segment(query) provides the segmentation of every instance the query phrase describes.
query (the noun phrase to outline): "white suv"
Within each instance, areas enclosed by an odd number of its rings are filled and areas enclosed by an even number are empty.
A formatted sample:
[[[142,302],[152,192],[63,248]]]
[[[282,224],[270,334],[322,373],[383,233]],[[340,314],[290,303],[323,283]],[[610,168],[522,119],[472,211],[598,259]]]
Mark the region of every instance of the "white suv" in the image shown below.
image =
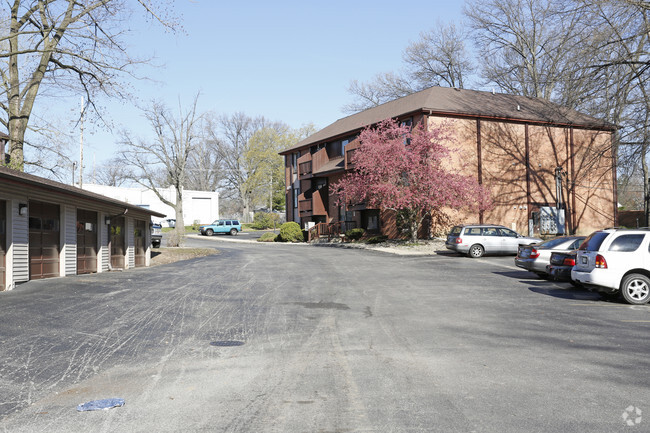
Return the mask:
[[[577,252],[576,263],[571,272],[571,278],[586,287],[610,294],[614,294],[620,291],[627,303],[640,305],[647,303],[650,299],[650,229],[606,229],[592,233],[582,244]]]

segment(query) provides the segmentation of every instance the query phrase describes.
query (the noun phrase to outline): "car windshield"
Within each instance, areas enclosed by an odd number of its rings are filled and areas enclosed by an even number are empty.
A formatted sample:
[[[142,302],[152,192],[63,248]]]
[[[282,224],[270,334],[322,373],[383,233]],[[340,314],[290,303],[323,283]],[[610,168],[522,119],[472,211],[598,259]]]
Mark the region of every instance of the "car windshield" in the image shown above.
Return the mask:
[[[580,250],[593,251],[598,251],[601,245],[610,233],[598,231],[593,233],[588,237],[584,241],[579,248]]]

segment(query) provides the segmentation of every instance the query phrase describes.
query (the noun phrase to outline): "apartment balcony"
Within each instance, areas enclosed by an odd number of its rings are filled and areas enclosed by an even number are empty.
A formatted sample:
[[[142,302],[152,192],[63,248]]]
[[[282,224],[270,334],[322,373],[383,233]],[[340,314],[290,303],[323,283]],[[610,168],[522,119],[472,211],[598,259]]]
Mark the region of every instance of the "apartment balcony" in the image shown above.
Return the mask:
[[[306,199],[302,200],[299,200],[298,206],[301,218],[302,217],[306,216],[310,216],[313,214],[312,211],[313,206],[312,203],[312,199]]]
[[[300,156],[297,160],[297,166],[298,164],[297,170],[299,178],[302,180],[311,178],[312,174],[312,157],[311,153],[307,152]]]
[[[298,206],[300,215],[300,217],[321,216],[327,216],[327,201],[326,203],[327,196],[324,190],[322,195],[320,190],[313,193],[312,198],[306,198],[299,200]]]
[[[312,177],[312,161],[310,160],[305,162],[299,163],[299,175],[300,179],[307,179]]]
[[[356,142],[351,143],[345,147],[345,170],[349,170],[354,168],[354,164],[352,161],[352,157],[354,153],[358,148],[359,144],[358,141]]]

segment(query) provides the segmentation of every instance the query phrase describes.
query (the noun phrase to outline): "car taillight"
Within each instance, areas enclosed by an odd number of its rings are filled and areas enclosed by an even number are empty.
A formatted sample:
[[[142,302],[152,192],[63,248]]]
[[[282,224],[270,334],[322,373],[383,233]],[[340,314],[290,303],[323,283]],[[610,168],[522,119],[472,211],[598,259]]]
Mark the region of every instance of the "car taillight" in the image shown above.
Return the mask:
[[[535,248],[532,248],[529,257],[532,258],[538,258],[540,254]]]
[[[608,268],[607,263],[605,259],[602,255],[597,255],[595,261],[595,268],[599,268],[606,269]]]
[[[575,266],[575,259],[573,258],[567,257],[563,260],[562,264],[565,266]]]
[[[455,243],[460,244],[462,243],[462,240],[459,236],[457,239],[456,237]]]

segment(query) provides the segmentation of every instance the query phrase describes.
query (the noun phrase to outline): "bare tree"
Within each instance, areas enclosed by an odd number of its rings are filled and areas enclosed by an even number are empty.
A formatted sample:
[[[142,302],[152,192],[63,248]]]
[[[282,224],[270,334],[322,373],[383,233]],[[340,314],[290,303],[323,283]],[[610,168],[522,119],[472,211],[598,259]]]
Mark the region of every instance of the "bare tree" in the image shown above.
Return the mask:
[[[182,236],[185,230],[183,216],[183,193],[187,180],[187,167],[190,156],[197,145],[199,137],[199,123],[203,117],[196,112],[198,99],[197,94],[190,109],[185,112],[179,102],[178,112],[177,116],[173,115],[168,108],[159,103],[153,103],[151,107],[143,111],[154,133],[154,140],[135,139],[127,130],[122,133],[122,140],[123,150],[120,156],[132,169],[131,176],[134,181],[152,190],[162,202],[175,209],[176,233],[171,242],[172,246],[177,246],[182,240]],[[160,187],[174,186],[175,192],[175,201],[170,200],[161,193]]]
[[[474,31],[473,37],[482,62],[482,75],[488,85],[495,85],[507,93],[556,100],[559,88],[573,69],[576,59],[571,55],[583,41],[589,23],[584,20],[580,10],[556,0],[474,0],[467,3],[464,11]]]
[[[474,72],[474,64],[465,48],[465,42],[468,38],[468,33],[452,23],[445,25],[439,23],[434,29],[420,34],[420,39],[407,47],[404,52],[403,59],[407,66],[407,77],[416,83],[416,88],[423,89],[434,85],[458,88],[464,88],[469,75]]]
[[[253,191],[248,187],[247,180],[254,174],[257,167],[248,163],[243,157],[248,150],[249,141],[255,132],[265,127],[268,121],[262,117],[252,118],[240,112],[230,115],[224,115],[207,119],[205,132],[210,143],[216,150],[224,175],[224,188],[235,191],[243,209],[243,221],[248,221],[248,216],[252,209]]]
[[[589,76],[598,86],[591,98],[592,103],[587,109],[590,113],[607,119],[619,126],[616,145],[617,149],[620,184],[624,195],[630,179],[640,179],[643,186],[643,199],[645,214],[644,226],[650,225],[650,194],[648,158],[650,154],[650,70],[649,9],[646,2],[627,0],[576,0],[577,5],[588,18],[592,31],[589,48],[593,54],[585,66]]]
[[[222,170],[217,143],[207,139],[202,139],[191,154],[188,161],[187,172],[187,188],[202,191],[215,191],[218,187],[223,178]]]
[[[0,121],[7,130],[9,137],[9,151],[12,167],[22,170],[24,166],[24,149],[25,137],[38,95],[45,89],[63,91],[84,92],[93,107],[93,96],[101,92],[111,95],[121,96],[121,89],[116,85],[120,76],[132,71],[131,67],[143,61],[128,55],[123,38],[127,31],[122,22],[131,16],[132,9],[129,4],[143,8],[144,12],[168,28],[174,28],[174,23],[159,14],[157,10],[165,10],[165,4],[147,0],[9,0],[0,10],[6,17],[8,28],[4,28],[0,36],[0,65],[1,89],[5,99],[0,105],[6,116]]]
[[[279,122],[272,122],[262,117],[251,117],[241,112],[230,115],[212,116],[206,123],[206,139],[217,153],[219,168],[223,177],[220,184],[221,197],[226,201],[238,203],[243,214],[242,219],[247,222],[255,206],[273,206],[274,197],[279,189],[284,193],[283,158],[277,153],[283,149],[289,147],[313,131],[313,126],[307,126],[296,131],[291,130],[286,124]]]
[[[373,80],[367,83],[362,83],[357,80],[353,80],[348,87],[348,91],[356,100],[343,107],[343,111],[349,113],[353,113],[361,111],[407,95],[418,91],[411,84],[407,78],[395,73],[390,72],[376,75]]]
[[[463,88],[468,78],[474,71],[473,62],[465,49],[466,33],[452,23],[447,25],[439,23],[434,29],[420,34],[420,39],[408,45],[403,53],[404,66],[403,71],[378,74],[368,84],[353,80],[347,90],[354,98],[353,102],[343,107],[343,112],[354,113],[396,99],[432,86],[445,86]]]
[[[118,187],[123,185],[129,181],[132,177],[128,167],[125,163],[124,159],[118,157],[114,157],[100,165],[97,169],[95,175],[95,179],[98,184]]]

